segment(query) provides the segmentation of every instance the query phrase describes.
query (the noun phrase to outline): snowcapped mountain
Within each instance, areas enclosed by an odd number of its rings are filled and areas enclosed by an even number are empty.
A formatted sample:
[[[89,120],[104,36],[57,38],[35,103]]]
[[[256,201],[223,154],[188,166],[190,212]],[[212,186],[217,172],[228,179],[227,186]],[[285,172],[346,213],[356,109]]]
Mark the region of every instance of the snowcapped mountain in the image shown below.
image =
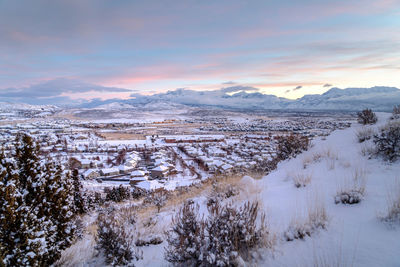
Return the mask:
[[[295,109],[340,110],[359,110],[365,108],[371,108],[377,111],[390,111],[394,105],[398,105],[400,102],[400,90],[393,87],[373,87],[371,88],[351,88],[345,89],[333,88],[321,95],[307,95],[288,105],[287,108]]]
[[[152,95],[132,94],[132,98],[127,100],[117,99],[111,99],[103,101],[96,99],[78,106],[82,108],[92,108],[108,110],[116,110],[133,109],[151,111],[170,110],[184,110],[190,107],[210,107],[245,110],[267,110],[274,109],[278,110],[282,109],[287,110],[336,110],[357,111],[366,108],[370,108],[376,111],[391,111],[394,105],[400,104],[400,92],[399,88],[378,86],[369,88],[349,88],[345,89],[333,88],[322,94],[306,95],[301,98],[294,100],[284,98],[260,93],[257,88],[240,86],[236,86],[210,91],[197,91],[185,89],[180,89]],[[26,104],[13,104],[3,101],[0,105],[0,109],[16,110],[19,109],[38,109],[53,110],[57,107],[51,105],[41,106],[37,106]]]
[[[306,95],[301,98],[294,100],[279,97],[272,95],[268,95],[257,92],[257,88],[236,86],[212,91],[197,91],[181,89],[164,93],[149,96],[145,96],[138,94],[133,95],[136,99],[126,100],[130,103],[145,104],[154,101],[158,101],[174,103],[192,106],[211,106],[236,109],[282,109],[305,110],[344,110],[353,111],[365,108],[371,108],[377,111],[390,111],[394,105],[400,104],[400,90],[393,87],[351,88],[345,89],[333,88],[326,92],[320,95]]]

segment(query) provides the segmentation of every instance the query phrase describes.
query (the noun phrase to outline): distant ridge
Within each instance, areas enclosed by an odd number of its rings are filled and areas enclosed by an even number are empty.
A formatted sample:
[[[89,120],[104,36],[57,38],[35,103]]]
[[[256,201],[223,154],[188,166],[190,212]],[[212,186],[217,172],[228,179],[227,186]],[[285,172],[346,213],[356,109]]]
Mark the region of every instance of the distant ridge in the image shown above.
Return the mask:
[[[348,89],[333,88],[322,94],[307,95],[295,100],[260,93],[257,88],[240,86],[234,86],[211,91],[197,91],[185,89],[180,89],[152,95],[144,95],[137,93],[131,95],[132,99],[125,100],[119,99],[100,100],[98,99],[73,106],[81,108],[93,108],[114,110],[123,109],[134,109],[141,108],[146,110],[179,109],[186,106],[195,107],[212,107],[232,109],[253,110],[325,110],[356,111],[366,108],[370,108],[376,111],[391,111],[394,105],[400,104],[400,89],[393,87],[376,86],[369,88],[346,88]],[[40,108],[49,109],[56,107],[52,105],[47,105],[37,106],[20,103],[16,104],[0,102],[0,108],[7,109],[34,109]]]

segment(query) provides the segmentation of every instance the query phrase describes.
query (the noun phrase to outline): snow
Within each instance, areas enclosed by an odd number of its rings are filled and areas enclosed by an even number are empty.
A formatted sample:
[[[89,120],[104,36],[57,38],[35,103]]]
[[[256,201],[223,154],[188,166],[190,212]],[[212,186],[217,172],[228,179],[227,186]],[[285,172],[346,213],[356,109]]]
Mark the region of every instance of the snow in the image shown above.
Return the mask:
[[[318,259],[322,261],[326,260],[333,265],[342,266],[346,265],[359,266],[399,266],[400,262],[400,227],[392,229],[378,219],[378,215],[386,211],[387,192],[400,172],[400,163],[387,164],[380,159],[369,159],[359,154],[363,145],[356,142],[355,131],[362,126],[355,124],[349,129],[335,131],[324,140],[320,139],[314,140],[312,148],[296,158],[279,163],[277,169],[260,180],[256,180],[249,176],[244,176],[239,183],[242,191],[245,195],[244,201],[253,200],[259,200],[266,213],[271,232],[277,235],[277,240],[272,257],[270,251],[265,251],[257,266],[315,266]],[[288,241],[284,240],[284,234],[289,228],[290,223],[295,219],[299,220],[307,215],[307,211],[314,203],[324,203],[328,217],[327,229],[315,229],[311,236],[301,240]],[[339,186],[346,177],[353,177],[355,171],[364,169],[367,175],[365,197],[360,203],[352,205],[335,204],[334,200]],[[136,264],[139,266],[164,266],[169,264],[163,259],[164,244],[144,248],[144,259]],[[312,178],[311,183],[304,188],[295,188],[291,176],[297,173],[311,174]],[[320,159],[310,163],[304,170],[303,161],[317,153],[324,155]],[[389,114],[379,114],[380,124],[384,124]],[[202,203],[202,195],[195,202]]]
[[[350,128],[335,131],[327,137],[314,139],[310,149],[294,158],[279,163],[277,169],[260,179],[256,179],[244,175],[237,185],[240,191],[239,196],[232,198],[236,205],[240,205],[247,201],[259,201],[261,207],[266,214],[271,233],[277,236],[273,250],[261,250],[256,266],[309,266],[324,265],[316,261],[325,261],[334,266],[400,266],[400,226],[392,228],[378,218],[386,212],[388,194],[395,181],[399,182],[400,162],[388,163],[379,158],[369,159],[360,152],[365,146],[372,145],[372,140],[360,144],[356,141],[356,133],[362,126],[354,123]],[[334,203],[338,190],[352,181],[356,173],[366,174],[365,192],[360,203],[349,205]],[[302,222],[307,217],[309,210],[318,205],[325,207],[328,218],[326,229],[321,229],[310,224],[303,226],[312,230],[311,237],[306,236],[303,240],[297,239],[292,222]],[[164,257],[164,249],[167,244],[165,240],[162,244],[143,247],[143,260],[133,263],[137,266],[169,266]],[[179,175],[175,178],[161,183],[155,180],[137,182],[136,186],[149,191],[162,187],[172,191],[178,186],[188,185],[195,182]],[[169,206],[155,214],[149,214],[150,218],[157,220],[157,228],[162,235],[170,226],[171,218],[179,208],[179,203],[174,206]],[[191,196],[193,201],[200,205],[200,214],[204,216],[207,212],[206,206],[208,191],[201,195]],[[293,178],[300,176],[311,177],[310,182],[303,187],[295,188]],[[378,125],[366,126],[375,129],[386,123],[390,114],[378,113]],[[224,162],[215,159],[214,165],[223,166]],[[148,232],[140,222],[139,231]],[[288,242],[284,234],[294,241]],[[136,174],[142,174],[140,170]]]
[[[273,260],[268,258],[267,262],[273,266],[292,266],[304,261],[304,266],[313,265],[314,255],[316,253],[331,260],[341,256],[343,261],[356,266],[399,266],[400,262],[398,251],[400,251],[400,229],[390,229],[378,219],[379,213],[385,212],[387,192],[388,187],[393,183],[400,170],[400,163],[388,164],[379,159],[368,159],[360,155],[361,144],[356,143],[355,130],[362,126],[355,125],[349,129],[336,131],[328,137],[326,141],[316,140],[313,148],[294,159],[279,164],[278,169],[262,179],[260,183],[263,189],[261,193],[263,205],[267,208],[270,227],[277,233],[284,231],[293,217],[303,215],[312,202],[318,201],[324,203],[330,220],[326,231],[322,230],[316,235],[306,239],[306,242],[300,241],[287,242],[277,246],[280,251]],[[351,205],[335,204],[334,199],[342,179],[346,177],[352,177],[355,170],[365,168],[367,175],[365,198],[360,204]],[[323,160],[314,163],[306,170],[302,170],[302,159],[326,149],[336,150],[338,158],[333,169]],[[299,189],[294,187],[292,181],[287,178],[289,172],[304,172],[312,173],[312,180],[309,187]],[[388,114],[379,114],[380,125],[388,119]]]

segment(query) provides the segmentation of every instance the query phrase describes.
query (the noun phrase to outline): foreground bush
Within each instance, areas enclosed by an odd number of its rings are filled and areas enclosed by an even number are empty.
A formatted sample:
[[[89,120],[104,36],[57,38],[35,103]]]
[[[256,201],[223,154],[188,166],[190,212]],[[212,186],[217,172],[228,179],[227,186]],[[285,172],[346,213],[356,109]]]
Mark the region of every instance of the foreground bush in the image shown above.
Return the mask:
[[[299,135],[295,135],[291,134],[292,135],[285,136],[281,136],[277,137],[277,155],[279,159],[283,160],[295,156],[303,151],[308,150],[310,143],[308,137]]]
[[[122,214],[118,214],[118,210],[107,214],[103,213],[99,214],[98,221],[97,220],[98,228],[97,233],[98,235],[97,248],[104,253],[107,264],[114,266],[131,266],[133,260],[138,260],[142,258],[141,252],[136,247],[134,243],[134,238],[132,229],[135,223],[131,216],[125,219],[126,211],[123,211]]]
[[[381,128],[379,133],[375,135],[373,140],[375,144],[376,148],[376,154],[383,156],[384,159],[391,161],[395,161],[400,155],[400,122],[395,121],[388,123],[385,127]]]
[[[167,261],[187,266],[233,266],[244,259],[249,260],[251,250],[258,247],[272,245],[268,242],[269,236],[264,221],[265,215],[259,212],[259,207],[257,203],[247,203],[240,208],[236,208],[231,205],[222,205],[218,202],[208,207],[209,215],[205,220],[200,219],[198,212],[200,208],[192,203],[186,203],[181,209],[174,219],[174,227],[168,233],[168,246],[166,249],[165,257]],[[259,218],[261,222],[260,225],[256,225]]]
[[[185,202],[184,206],[179,211],[172,221],[173,227],[167,234],[167,241],[169,245],[166,249],[165,257],[168,262],[187,264],[189,266],[199,266],[204,258],[204,253],[203,249],[206,245],[204,229],[205,231],[205,224],[199,217],[199,205],[195,205],[191,202]]]
[[[358,118],[357,120],[359,123],[364,125],[369,124],[375,124],[377,121],[378,120],[375,113],[370,109],[365,109],[360,112],[357,113]]]
[[[126,199],[129,199],[130,197],[130,189],[121,185],[117,186],[119,187],[105,188],[104,190],[106,194],[106,201],[109,201],[120,202]]]

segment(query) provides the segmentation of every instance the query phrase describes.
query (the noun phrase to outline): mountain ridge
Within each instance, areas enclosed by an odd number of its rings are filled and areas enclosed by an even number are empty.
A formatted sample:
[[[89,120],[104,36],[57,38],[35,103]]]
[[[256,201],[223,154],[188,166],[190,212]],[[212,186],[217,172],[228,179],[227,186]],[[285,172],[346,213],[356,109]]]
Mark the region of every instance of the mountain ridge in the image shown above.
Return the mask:
[[[366,88],[350,88],[342,89],[334,87],[321,94],[309,94],[297,99],[289,99],[270,94],[262,94],[257,88],[245,86],[233,86],[210,91],[198,91],[182,88],[152,95],[143,95],[139,93],[132,93],[130,99],[113,99],[103,100],[95,99],[76,105],[70,105],[70,107],[87,108],[100,108],[113,110],[133,108],[134,109],[146,107],[146,109],[156,108],[158,110],[162,108],[162,103],[165,103],[165,109],[178,109],[185,106],[194,107],[210,107],[231,109],[252,110],[334,110],[355,111],[366,108],[370,108],[377,111],[391,111],[394,105],[400,104],[400,89],[395,87],[377,86]],[[10,103],[0,102],[0,108],[5,106],[9,109],[13,109],[13,104]],[[25,104],[19,103],[15,103],[15,110],[20,108]],[[26,107],[34,108],[35,105],[26,104]],[[56,105],[45,105],[48,107]]]

